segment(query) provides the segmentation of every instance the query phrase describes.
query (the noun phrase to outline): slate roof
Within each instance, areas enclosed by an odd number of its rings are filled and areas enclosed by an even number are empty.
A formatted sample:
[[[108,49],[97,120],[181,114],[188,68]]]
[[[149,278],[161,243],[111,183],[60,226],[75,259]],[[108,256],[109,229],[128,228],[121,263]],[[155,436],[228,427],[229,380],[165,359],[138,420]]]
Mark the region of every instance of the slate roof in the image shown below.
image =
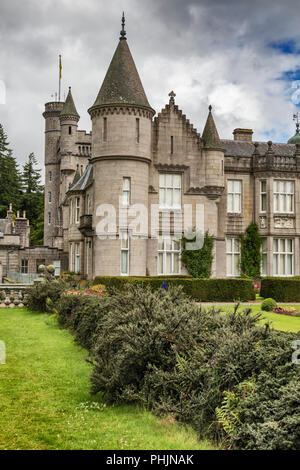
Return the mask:
[[[118,105],[123,104],[138,105],[148,107],[150,106],[129,48],[126,40],[122,39],[119,42],[99,92],[93,107],[114,104]]]
[[[254,146],[254,142],[246,141],[230,140],[222,139],[220,140],[222,148],[225,150],[225,156],[229,156],[250,157],[253,155],[255,147]],[[295,145],[290,144],[278,143],[272,143],[272,149],[275,155],[282,156],[293,156],[295,149]],[[267,142],[258,142],[258,151],[260,155],[264,155],[268,149]]]
[[[84,190],[92,183],[93,179],[93,168],[91,163],[89,162],[84,172],[80,177],[75,180],[75,177],[73,183],[69,190],[70,191],[82,191]]]
[[[79,115],[76,109],[73,98],[71,92],[71,87],[69,87],[69,91],[64,105],[62,110],[60,114],[61,116],[66,115],[70,115],[79,117]]]

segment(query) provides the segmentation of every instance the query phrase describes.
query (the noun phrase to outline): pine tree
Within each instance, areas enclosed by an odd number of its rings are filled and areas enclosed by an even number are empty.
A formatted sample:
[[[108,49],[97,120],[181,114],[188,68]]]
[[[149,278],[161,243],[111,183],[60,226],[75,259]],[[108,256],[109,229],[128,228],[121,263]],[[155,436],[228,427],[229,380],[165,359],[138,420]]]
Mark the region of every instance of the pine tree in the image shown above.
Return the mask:
[[[37,161],[33,153],[30,153],[27,161],[23,167],[22,175],[21,177],[23,190],[22,203],[22,210],[25,210],[31,226],[31,244],[42,244],[43,240],[43,234],[44,194],[43,187],[41,184],[41,169],[36,169]]]
[[[5,217],[7,209],[10,203],[12,203],[14,208],[19,209],[20,205],[22,188],[19,169],[16,160],[13,156],[12,151],[9,147],[9,144],[7,140],[7,136],[4,131],[3,127],[0,123],[0,217]]]

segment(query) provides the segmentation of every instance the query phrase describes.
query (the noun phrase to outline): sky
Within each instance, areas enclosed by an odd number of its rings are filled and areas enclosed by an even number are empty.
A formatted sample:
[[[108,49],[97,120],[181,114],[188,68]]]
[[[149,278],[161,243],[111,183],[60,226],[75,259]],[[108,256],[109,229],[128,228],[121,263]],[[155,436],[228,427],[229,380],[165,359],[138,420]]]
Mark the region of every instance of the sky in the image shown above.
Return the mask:
[[[215,121],[221,138],[231,139],[233,129],[237,127],[251,128],[254,132],[253,139],[285,142],[296,132],[293,117],[300,105],[300,47],[299,4],[298,0],[193,0],[0,0],[0,122],[4,127],[15,156],[22,166],[30,152],[34,152],[42,167],[44,159],[44,119],[42,115],[45,103],[53,100],[58,90],[58,55],[62,53],[62,98],[71,85],[74,100],[80,116],[79,128],[91,131],[91,121],[87,110],[94,102],[118,42],[122,15],[125,10],[127,39],[150,104],[158,113],[168,101],[168,94],[172,89],[176,94],[176,103],[201,134],[208,112],[208,105],[212,104]]]

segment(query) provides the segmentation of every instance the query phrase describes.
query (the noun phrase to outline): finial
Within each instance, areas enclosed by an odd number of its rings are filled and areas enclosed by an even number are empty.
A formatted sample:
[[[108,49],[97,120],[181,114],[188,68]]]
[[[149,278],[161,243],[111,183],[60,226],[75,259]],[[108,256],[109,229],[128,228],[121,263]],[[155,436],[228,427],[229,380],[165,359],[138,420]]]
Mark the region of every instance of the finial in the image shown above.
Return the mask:
[[[69,86],[69,92],[71,92],[71,86]]]
[[[267,143],[268,147],[268,152],[272,152],[273,151],[272,148],[272,141],[268,141]]]
[[[125,23],[125,17],[124,12],[123,10],[122,19],[122,30],[120,32],[120,40],[126,40],[127,38],[126,39]]]
[[[175,97],[176,95],[173,90],[169,93],[168,97],[169,96],[170,97],[169,102],[170,105],[174,105],[175,103]]]
[[[208,108],[209,110],[210,113],[212,109],[212,106],[210,104]]]

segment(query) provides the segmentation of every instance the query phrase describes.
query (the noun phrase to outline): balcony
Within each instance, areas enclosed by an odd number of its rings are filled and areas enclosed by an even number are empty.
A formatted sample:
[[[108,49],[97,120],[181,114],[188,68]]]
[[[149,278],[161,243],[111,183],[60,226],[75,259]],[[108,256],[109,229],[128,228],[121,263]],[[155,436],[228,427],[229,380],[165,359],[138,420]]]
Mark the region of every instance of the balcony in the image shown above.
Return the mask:
[[[93,235],[92,222],[92,215],[82,215],[80,218],[79,229],[82,234],[86,237],[89,237]]]

